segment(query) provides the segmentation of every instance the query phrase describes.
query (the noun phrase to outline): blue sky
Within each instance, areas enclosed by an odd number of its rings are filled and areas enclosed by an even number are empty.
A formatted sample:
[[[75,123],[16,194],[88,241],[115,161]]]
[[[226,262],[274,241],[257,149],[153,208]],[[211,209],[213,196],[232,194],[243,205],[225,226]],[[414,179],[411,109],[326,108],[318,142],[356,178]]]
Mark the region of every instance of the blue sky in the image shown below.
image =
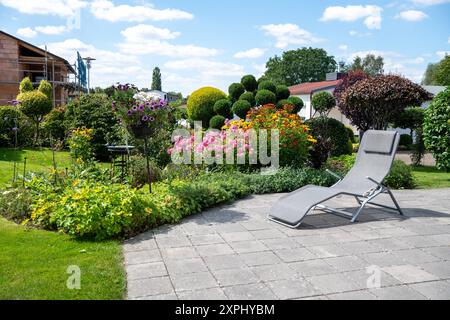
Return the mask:
[[[419,83],[428,62],[438,62],[450,49],[450,0],[322,1],[310,1],[288,0],[266,1],[156,0],[150,2],[138,0],[0,0],[0,29],[39,46],[47,45],[48,50],[74,63],[77,49],[84,56],[90,55],[98,59],[93,63],[92,86],[107,86],[118,81],[134,83],[140,87],[150,87],[152,70],[156,65],[161,68],[163,76],[163,89],[167,91],[181,91],[185,95],[202,86],[211,85],[225,90],[231,82],[239,81],[242,75],[250,73],[259,76],[264,72],[266,62],[270,56],[281,55],[283,51],[308,46],[323,48],[338,60],[351,61],[355,55],[366,55],[369,51],[385,57],[386,71],[401,74]]]

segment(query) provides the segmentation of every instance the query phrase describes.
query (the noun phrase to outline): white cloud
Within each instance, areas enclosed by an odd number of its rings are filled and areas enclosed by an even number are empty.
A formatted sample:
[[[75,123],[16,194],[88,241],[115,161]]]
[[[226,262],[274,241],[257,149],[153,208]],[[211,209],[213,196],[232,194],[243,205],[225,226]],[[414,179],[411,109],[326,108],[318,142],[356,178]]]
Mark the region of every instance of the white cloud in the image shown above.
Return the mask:
[[[254,75],[257,77],[257,78],[263,75],[266,71],[267,70],[266,65],[265,63],[261,64],[257,64],[253,63],[252,66],[255,71],[256,69],[257,74]]]
[[[87,1],[75,0],[11,0],[0,0],[0,4],[14,9],[22,13],[28,14],[49,15],[54,15],[62,17],[73,17],[77,13],[79,9],[86,7],[89,3]]]
[[[31,28],[27,27],[24,28],[20,28],[17,30],[17,34],[20,36],[24,37],[29,38],[35,37],[37,34],[38,33]]]
[[[236,58],[240,59],[244,58],[248,58],[252,59],[261,57],[262,56],[263,56],[266,51],[265,49],[258,48],[255,48],[244,51],[238,52],[233,56]]]
[[[357,37],[366,37],[372,35],[370,32],[362,33],[364,32],[359,32],[355,30],[352,30],[349,32],[350,36]]]
[[[148,20],[157,21],[187,19],[193,19],[193,15],[185,11],[174,9],[156,9],[152,6],[146,5],[133,6],[127,5],[114,5],[113,1],[105,0],[94,0],[91,5],[91,12],[96,18],[106,20],[113,22],[123,21],[132,22],[142,22]]]
[[[346,51],[348,50],[348,45],[340,45],[338,48],[339,50]]]
[[[71,63],[76,62],[76,54],[78,50],[83,58],[89,56],[98,59],[92,62],[91,77],[91,86],[95,87],[100,86],[104,87],[109,86],[117,82],[129,82],[134,79],[139,79],[142,74],[149,75],[145,82],[143,80],[139,83],[134,83],[141,87],[149,86],[151,79],[151,70],[145,70],[140,61],[135,55],[121,53],[99,49],[92,45],[85,43],[78,39],[68,39],[61,42],[56,42],[47,44],[48,51],[64,58]]]
[[[441,4],[448,3],[450,3],[450,0],[412,0],[413,3],[419,5],[429,6]]]
[[[450,55],[450,51],[437,51],[436,54],[440,59],[442,59],[449,55]]]
[[[382,20],[381,13],[383,9],[381,7],[372,5],[361,6],[361,5],[354,6],[350,5],[345,7],[339,6],[334,6],[326,8],[320,21],[330,21],[334,20],[346,22],[353,22],[364,18],[364,23],[368,29],[380,29]]]
[[[66,26],[37,26],[36,28],[35,26],[35,31],[48,35],[59,35],[64,33],[69,30],[68,29]]]
[[[403,11],[399,13],[396,17],[396,18],[411,22],[416,22],[424,20],[424,19],[428,18],[428,15],[421,11],[415,10],[406,10],[408,11]]]
[[[168,61],[163,65],[169,69],[178,71],[183,70],[194,70],[205,76],[211,77],[212,76],[241,76],[245,74],[243,66],[237,64],[231,63],[227,63],[215,61],[204,59],[185,59],[181,60]]]
[[[168,40],[177,38],[181,33],[179,32],[172,32],[171,30],[164,28],[158,28],[151,25],[139,24],[140,25],[132,26],[120,32],[125,37],[127,41],[132,42],[137,42],[149,40],[160,39]]]
[[[209,48],[202,47],[190,44],[186,45],[176,45],[169,43],[165,41],[153,40],[147,40],[145,44],[137,42],[126,42],[118,44],[119,49],[124,53],[128,54],[141,55],[155,55],[181,58],[188,57],[209,57],[214,56],[218,54],[218,50]]]
[[[260,26],[267,36],[275,37],[276,41],[275,47],[280,48],[285,48],[291,44],[296,45],[307,45],[320,42],[323,39],[318,38],[308,31],[301,29],[298,25],[292,24],[271,24]]]

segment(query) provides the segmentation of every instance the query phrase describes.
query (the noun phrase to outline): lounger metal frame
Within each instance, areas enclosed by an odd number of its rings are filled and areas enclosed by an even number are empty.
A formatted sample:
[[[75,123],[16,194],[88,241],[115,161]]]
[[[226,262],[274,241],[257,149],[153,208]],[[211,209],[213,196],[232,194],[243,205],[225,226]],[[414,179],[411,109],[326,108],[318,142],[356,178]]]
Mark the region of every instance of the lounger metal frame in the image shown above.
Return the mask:
[[[351,196],[355,198],[360,206],[357,211],[353,213],[345,210],[334,208],[320,204],[320,203],[312,207],[309,211],[317,209],[344,218],[350,219],[352,223],[355,223],[365,207],[369,204],[398,212],[401,216],[405,216],[398,202],[390,189],[374,179],[370,177],[365,177],[369,180],[377,185],[377,187],[370,190],[363,194],[356,194],[345,192],[338,193],[329,198],[326,199],[321,202],[322,203],[341,195]],[[371,201],[381,194],[388,194],[394,203],[395,207],[388,206]],[[274,218],[269,215],[268,218],[269,220],[288,227],[294,229],[298,228],[303,223],[302,221],[295,226],[285,223]],[[325,170],[330,174],[339,179],[339,180],[335,185],[342,181],[342,177],[329,170]]]

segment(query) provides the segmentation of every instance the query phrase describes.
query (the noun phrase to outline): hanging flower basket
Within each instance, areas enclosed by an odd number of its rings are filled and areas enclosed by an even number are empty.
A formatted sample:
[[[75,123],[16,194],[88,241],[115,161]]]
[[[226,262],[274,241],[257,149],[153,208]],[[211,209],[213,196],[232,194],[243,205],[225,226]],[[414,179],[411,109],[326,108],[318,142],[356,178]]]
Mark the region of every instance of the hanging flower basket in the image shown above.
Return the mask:
[[[135,138],[140,139],[144,139],[150,137],[154,134],[155,131],[154,128],[148,127],[148,125],[146,124],[139,124],[137,125],[128,125],[128,130]]]

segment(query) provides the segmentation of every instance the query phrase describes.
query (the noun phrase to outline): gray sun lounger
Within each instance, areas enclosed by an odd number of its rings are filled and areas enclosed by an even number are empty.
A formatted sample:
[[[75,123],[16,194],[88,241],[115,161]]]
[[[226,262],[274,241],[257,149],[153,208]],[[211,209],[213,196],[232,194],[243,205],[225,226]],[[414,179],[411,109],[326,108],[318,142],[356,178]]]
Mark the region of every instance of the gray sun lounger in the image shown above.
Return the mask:
[[[328,170],[328,172],[340,179],[336,184],[329,188],[314,186],[307,186],[282,197],[272,208],[268,218],[273,221],[291,228],[296,228],[300,226],[305,216],[312,210],[317,209],[340,216],[351,219],[351,222],[356,222],[364,207],[369,204],[397,211],[403,216],[403,212],[391,191],[381,183],[389,173],[394,160],[400,138],[399,134],[393,131],[376,131],[372,130],[366,132],[362,140],[355,164],[348,174],[343,178]],[[340,195],[347,195],[355,198],[359,205],[358,210],[353,213],[345,210],[335,209],[321,204],[330,199]],[[391,207],[371,201],[381,194],[388,194],[396,207]]]

